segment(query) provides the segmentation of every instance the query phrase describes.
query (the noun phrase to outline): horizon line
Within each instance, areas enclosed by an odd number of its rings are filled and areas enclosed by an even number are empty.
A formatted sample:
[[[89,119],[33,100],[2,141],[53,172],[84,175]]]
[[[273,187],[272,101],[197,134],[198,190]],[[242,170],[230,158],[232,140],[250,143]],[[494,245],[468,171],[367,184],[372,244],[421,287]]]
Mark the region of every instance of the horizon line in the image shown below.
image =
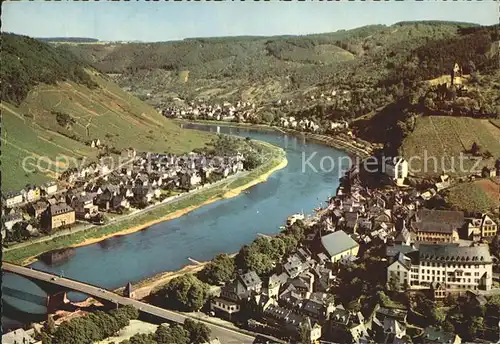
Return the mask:
[[[55,39],[82,39],[95,40],[95,42],[104,43],[122,42],[141,43],[163,43],[202,39],[249,38],[261,39],[266,38],[289,37],[303,37],[315,35],[333,34],[344,31],[350,31],[373,26],[380,26],[389,27],[397,25],[416,23],[447,23],[461,25],[469,25],[483,27],[495,26],[500,24],[485,25],[473,22],[454,21],[444,20],[434,20],[429,20],[401,21],[390,24],[370,24],[348,29],[339,29],[335,31],[329,31],[315,32],[300,34],[292,34],[264,35],[235,35],[213,36],[195,36],[176,39],[151,41],[137,40],[129,40],[125,39],[119,40],[103,40],[94,37],[76,36],[47,36],[43,37],[33,36],[0,30],[1,33],[14,34],[16,35],[29,37],[35,39],[51,41],[49,40],[54,38],[54,42],[59,42]]]

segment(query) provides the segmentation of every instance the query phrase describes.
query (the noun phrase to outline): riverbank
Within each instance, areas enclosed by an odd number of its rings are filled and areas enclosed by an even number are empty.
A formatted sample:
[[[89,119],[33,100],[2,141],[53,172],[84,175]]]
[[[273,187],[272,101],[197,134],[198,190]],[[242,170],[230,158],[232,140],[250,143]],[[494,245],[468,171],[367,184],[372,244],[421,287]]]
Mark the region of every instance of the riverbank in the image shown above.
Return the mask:
[[[296,136],[303,136],[310,140],[321,143],[334,148],[342,150],[351,155],[363,158],[370,156],[373,148],[369,142],[364,141],[361,143],[350,137],[341,137],[341,135],[346,136],[345,134],[334,136],[326,136],[326,135],[310,133],[288,128],[284,128],[263,124],[241,123],[235,122],[208,120],[183,120],[177,119],[176,122],[183,124],[197,124],[218,125],[226,127],[245,128],[250,129],[270,131],[275,131]]]
[[[174,119],[175,122],[182,124],[190,123],[197,124],[215,125],[227,127],[244,128],[270,131],[274,131],[285,132],[282,128],[265,124],[241,123],[237,122],[226,121],[206,120],[194,120],[178,119]]]
[[[286,154],[284,150],[273,145],[258,141],[268,151],[271,157],[267,162],[239,178],[232,180],[224,180],[216,186],[202,190],[197,193],[189,194],[184,198],[166,205],[158,207],[117,224],[111,224],[88,229],[84,231],[55,238],[53,240],[37,243],[17,249],[13,249],[5,253],[2,260],[21,265],[27,265],[36,261],[38,256],[46,252],[69,247],[78,247],[97,243],[112,237],[125,235],[140,231],[155,224],[182,216],[198,208],[224,198],[235,197],[244,190],[264,181],[277,170],[284,168],[287,164]]]

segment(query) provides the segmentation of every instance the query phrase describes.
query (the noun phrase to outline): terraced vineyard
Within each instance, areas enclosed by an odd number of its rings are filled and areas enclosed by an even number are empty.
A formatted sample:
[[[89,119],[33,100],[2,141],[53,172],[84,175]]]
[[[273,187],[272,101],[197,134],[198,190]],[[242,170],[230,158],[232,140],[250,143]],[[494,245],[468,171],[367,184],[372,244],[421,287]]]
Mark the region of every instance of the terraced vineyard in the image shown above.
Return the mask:
[[[485,212],[492,211],[500,205],[499,194],[495,194],[491,192],[487,192],[485,183],[494,185],[494,183],[488,180],[484,180],[484,181],[460,184],[448,190],[445,197],[447,202],[461,210],[472,212]]]
[[[500,129],[488,120],[476,119],[465,117],[430,116],[418,118],[416,122],[415,130],[405,138],[400,149],[401,154],[406,158],[411,160],[411,168],[414,173],[424,175],[435,175],[441,173],[444,169],[455,175],[464,175],[469,173],[476,163],[473,159],[466,159],[474,141],[481,147],[482,152],[488,151],[495,157],[500,156]],[[491,160],[483,159],[478,167],[491,164]],[[463,169],[460,168],[460,155],[464,154]],[[455,170],[450,170],[453,166]]]

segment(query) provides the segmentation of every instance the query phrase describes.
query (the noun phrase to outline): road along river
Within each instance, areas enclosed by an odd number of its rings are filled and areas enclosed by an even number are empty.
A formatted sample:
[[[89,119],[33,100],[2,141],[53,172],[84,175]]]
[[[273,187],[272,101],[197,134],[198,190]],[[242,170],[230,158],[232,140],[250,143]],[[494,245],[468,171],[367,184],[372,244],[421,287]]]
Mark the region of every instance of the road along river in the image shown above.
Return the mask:
[[[272,131],[258,131],[246,128],[218,127],[214,125],[196,124],[183,125],[194,129],[214,131],[265,141],[281,147],[286,150],[288,163],[286,167],[272,174],[267,181],[252,187],[236,197],[221,200],[195,210],[179,218],[154,225],[144,230],[124,236],[110,238],[95,244],[76,248],[69,258],[57,264],[51,265],[40,260],[30,265],[38,269],[63,275],[78,280],[111,289],[123,286],[129,281],[133,283],[165,271],[175,271],[190,263],[189,258],[199,261],[205,261],[213,258],[218,252],[233,253],[256,238],[257,233],[274,234],[280,231],[279,227],[283,225],[289,215],[300,212],[310,213],[330,196],[335,194],[342,171],[348,168],[347,153],[321,144],[309,142],[305,139]],[[43,296],[43,292],[34,284],[24,279],[6,274],[3,279],[3,285],[11,288],[25,290],[33,294]],[[25,300],[18,300],[6,295],[9,303],[24,310],[36,313],[43,312],[43,306],[31,304]],[[78,295],[72,295],[70,299],[79,299]]]

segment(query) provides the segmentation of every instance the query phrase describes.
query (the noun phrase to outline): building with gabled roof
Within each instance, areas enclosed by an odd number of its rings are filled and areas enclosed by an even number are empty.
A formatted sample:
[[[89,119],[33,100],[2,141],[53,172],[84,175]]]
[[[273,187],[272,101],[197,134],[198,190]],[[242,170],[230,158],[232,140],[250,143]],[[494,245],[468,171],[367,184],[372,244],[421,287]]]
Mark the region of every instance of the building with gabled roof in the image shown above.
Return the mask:
[[[48,224],[50,231],[60,227],[73,224],[75,223],[75,210],[65,203],[58,203],[53,205],[50,205],[46,212],[48,219]]]
[[[348,234],[341,230],[340,230],[321,237],[321,242],[324,249],[330,258],[331,262],[334,263],[340,260],[344,256],[348,255],[357,256],[359,249],[359,244],[348,235]]]
[[[2,202],[4,206],[9,208],[12,207],[19,205],[23,203],[23,197],[20,191],[12,191],[8,192],[2,192]]]
[[[417,213],[414,220],[411,224],[412,229],[416,235],[416,241],[420,242],[439,243],[441,242],[446,243],[458,242],[459,238],[459,233],[465,225],[465,220],[464,213],[459,211],[420,209]]]
[[[393,276],[397,276],[400,283],[407,283],[410,287],[417,286],[437,290],[440,297],[442,296],[440,290],[446,290],[446,292],[464,292],[468,290],[490,290],[492,286],[492,269],[493,261],[487,245],[460,246],[459,244],[420,244],[417,251],[410,252],[406,254],[398,253],[387,269],[387,278],[389,279]]]

